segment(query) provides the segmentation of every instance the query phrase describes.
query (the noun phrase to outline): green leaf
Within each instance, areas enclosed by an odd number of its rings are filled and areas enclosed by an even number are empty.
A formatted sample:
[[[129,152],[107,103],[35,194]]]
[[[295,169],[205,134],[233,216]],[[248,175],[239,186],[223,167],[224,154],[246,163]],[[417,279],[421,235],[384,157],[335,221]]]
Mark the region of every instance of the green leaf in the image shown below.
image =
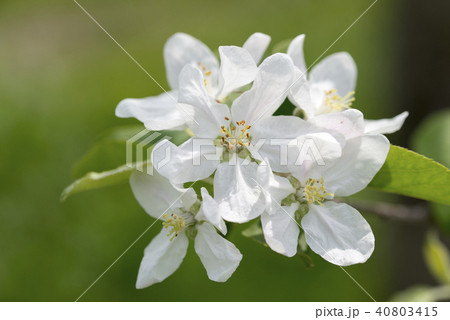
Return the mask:
[[[411,142],[412,147],[422,154],[439,162],[450,168],[450,109],[447,109],[434,113],[423,121],[414,133]]]
[[[179,144],[189,138],[189,133],[181,131],[168,131],[154,132],[147,130],[141,125],[128,125],[114,128],[108,131],[99,138],[97,142],[73,168],[73,176],[78,179],[65,189],[61,196],[61,201],[66,200],[69,196],[83,191],[95,189],[127,182],[130,174],[136,167],[144,169],[149,164],[148,155],[155,144],[159,141],[164,138],[170,139],[174,144]],[[127,142],[131,138],[135,138],[129,146],[131,153],[131,160],[128,164],[124,164],[127,160]],[[138,148],[142,151],[141,159],[137,159]],[[138,147],[139,142],[143,144]]]
[[[441,164],[407,149],[400,147],[391,145],[391,147],[385,163],[368,186],[384,191],[403,195],[450,205],[450,170]]]
[[[443,231],[448,234],[450,234],[450,206],[448,205],[441,204],[437,203],[430,203],[430,206],[433,219],[436,225]]]
[[[127,139],[145,129],[142,125],[129,125],[112,128],[101,135],[97,138],[95,143],[89,151],[73,166],[72,173],[74,178],[80,178],[89,172],[93,171],[100,172],[113,169],[125,163],[126,161],[126,157],[125,148]]]
[[[450,109],[445,110],[439,111],[426,118],[416,130],[412,138],[411,144],[415,150],[443,164],[450,168]],[[431,203],[430,206],[433,219],[437,226],[444,232],[450,235],[450,206],[436,203]]]
[[[435,232],[429,232],[427,235],[423,250],[424,250],[424,257],[430,271],[436,279],[438,281],[443,284],[450,284],[450,256],[448,250],[440,240]]]
[[[433,288],[429,286],[418,285],[407,289],[396,294],[391,298],[391,302],[434,302]]]
[[[123,183],[128,181],[130,174],[137,168],[124,165],[115,169],[107,171],[101,172],[90,172],[81,178],[77,180],[63,190],[60,199],[61,202],[65,201],[68,197],[80,192],[90,190],[96,189],[119,184]],[[141,166],[144,170],[149,163],[140,163]]]
[[[149,153],[152,147],[161,139],[169,137],[174,144],[178,144],[186,140],[190,137],[186,132],[180,131],[166,131],[154,132],[147,130],[141,125],[130,125],[126,126],[121,126],[110,129],[99,137],[94,145],[74,166],[72,171],[74,178],[78,178],[82,177],[91,171],[100,172],[111,170],[126,163],[127,141],[137,135],[139,135],[138,139],[132,143],[132,162],[140,162],[148,160]],[[150,139],[142,148],[144,159],[136,159],[137,144],[141,142],[152,134],[154,138]]]
[[[262,245],[268,248],[270,248],[269,247],[265,241],[263,233],[260,222],[256,221],[248,226],[248,227],[241,232],[242,235],[253,240]],[[297,256],[301,258],[307,268],[313,267],[314,263],[312,259],[307,253],[303,252],[303,250],[298,250],[297,252]]]

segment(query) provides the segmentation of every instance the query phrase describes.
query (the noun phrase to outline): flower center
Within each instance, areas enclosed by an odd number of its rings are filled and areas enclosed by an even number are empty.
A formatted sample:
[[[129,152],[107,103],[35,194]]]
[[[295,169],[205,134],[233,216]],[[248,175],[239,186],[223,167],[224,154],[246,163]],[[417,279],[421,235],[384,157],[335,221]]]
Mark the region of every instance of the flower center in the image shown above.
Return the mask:
[[[211,72],[209,69],[208,71],[206,67],[200,60],[198,63],[198,68],[203,72],[204,78],[204,85],[207,86],[208,86],[208,82],[210,75],[211,77]]]
[[[185,230],[188,226],[193,225],[195,221],[193,215],[189,212],[179,210],[181,211],[169,214],[165,214],[161,217],[164,219],[163,224],[164,228],[170,228],[168,235],[171,241]]]
[[[325,90],[325,99],[324,104],[330,109],[336,111],[341,111],[350,108],[355,98],[353,97],[355,93],[353,90],[343,97],[339,96],[336,89],[332,89],[330,90]]]
[[[334,197],[334,194],[326,191],[324,186],[324,182],[323,177],[319,180],[309,178],[306,183],[306,184],[301,190],[301,197],[305,200],[310,204],[315,204],[323,206],[323,203],[326,199],[326,197]]]
[[[252,126],[246,124],[245,120],[241,120],[240,122],[236,121],[235,124],[231,123],[226,127],[222,125],[221,130],[222,135],[219,136],[220,144],[227,148],[230,152],[239,152],[242,148],[250,146],[251,137],[248,131]],[[230,119],[225,116],[225,120],[229,121]]]

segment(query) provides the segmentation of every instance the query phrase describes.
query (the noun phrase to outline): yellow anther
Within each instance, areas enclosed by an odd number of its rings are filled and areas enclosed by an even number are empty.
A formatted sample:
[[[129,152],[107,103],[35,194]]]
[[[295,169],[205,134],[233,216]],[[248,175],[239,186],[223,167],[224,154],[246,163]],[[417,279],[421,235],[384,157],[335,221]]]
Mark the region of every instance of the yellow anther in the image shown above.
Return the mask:
[[[326,97],[325,98],[324,104],[332,110],[339,111],[345,110],[351,107],[352,104],[355,99],[353,96],[356,92],[352,91],[348,93],[343,97],[339,96],[336,89],[332,89],[330,90],[326,90],[325,93]]]
[[[326,197],[334,197],[334,194],[326,191],[324,185],[324,183],[323,176],[320,180],[310,179],[307,180],[306,184],[303,188],[303,196],[306,201],[310,204],[317,204],[323,206],[323,203],[326,199]]]
[[[236,125],[232,124],[229,124],[227,129],[225,126],[221,126],[221,132],[224,136],[219,137],[220,141],[219,142],[226,147],[228,151],[237,152],[241,150],[241,147],[249,146],[250,144],[251,137],[247,130],[250,129],[250,126],[245,126],[245,119],[240,121],[235,121]],[[231,120],[227,117],[223,117],[228,121]]]
[[[165,214],[162,216],[164,228],[170,228],[168,234],[168,238],[169,236],[171,241],[180,234],[181,234],[186,227],[194,223],[194,219],[192,214],[188,212],[181,212],[183,213],[175,214],[173,213],[169,215]]]
[[[206,71],[205,74],[206,76],[210,76],[211,75],[211,71]]]

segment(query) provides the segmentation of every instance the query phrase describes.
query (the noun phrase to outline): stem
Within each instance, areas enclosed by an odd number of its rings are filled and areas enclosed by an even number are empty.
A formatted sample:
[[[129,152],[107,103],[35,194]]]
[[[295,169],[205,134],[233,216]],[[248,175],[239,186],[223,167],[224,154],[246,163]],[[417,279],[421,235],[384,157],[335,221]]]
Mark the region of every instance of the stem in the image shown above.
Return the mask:
[[[413,205],[411,206],[399,204],[394,204],[382,202],[365,201],[357,200],[344,201],[358,210],[369,212],[384,218],[401,221],[414,222],[421,222],[429,220],[430,213],[427,207],[423,205]],[[337,202],[343,202],[342,200],[336,199]]]

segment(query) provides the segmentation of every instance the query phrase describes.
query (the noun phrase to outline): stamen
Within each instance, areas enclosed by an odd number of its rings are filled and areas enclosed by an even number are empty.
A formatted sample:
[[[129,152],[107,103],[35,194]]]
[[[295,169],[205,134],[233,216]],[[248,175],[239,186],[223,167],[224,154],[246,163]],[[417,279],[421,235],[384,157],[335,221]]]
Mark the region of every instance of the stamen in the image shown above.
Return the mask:
[[[330,108],[331,110],[340,111],[345,110],[350,108],[352,104],[355,99],[353,96],[356,92],[352,91],[348,93],[343,97],[339,96],[336,89],[332,89],[330,90],[326,90],[325,93],[326,97],[325,98],[324,104]]]
[[[163,223],[164,228],[170,228],[168,235],[171,241],[176,237],[183,232],[184,229],[194,223],[194,218],[192,214],[188,212],[182,212],[177,214],[173,213],[169,215],[165,213],[161,218],[164,219]]]
[[[200,60],[198,63],[199,69],[200,67],[202,72],[203,70],[204,75],[207,77],[211,76],[212,73],[209,69],[208,71],[206,67]],[[206,87],[208,83],[206,79],[204,79],[204,84]]]
[[[239,152],[242,147],[250,146],[251,136],[247,131],[252,126],[245,125],[245,119],[240,121],[235,121],[236,125],[229,125],[228,129],[224,126],[221,126],[221,133],[224,135],[219,137],[222,141],[218,141],[223,145],[230,151],[235,152]],[[231,120],[227,117],[223,117],[228,121]]]
[[[307,180],[306,184],[303,189],[303,198],[310,204],[316,204],[322,206],[324,201],[327,200],[326,197],[334,197],[334,194],[326,191],[324,185],[324,183],[323,176],[320,180],[310,179]]]

